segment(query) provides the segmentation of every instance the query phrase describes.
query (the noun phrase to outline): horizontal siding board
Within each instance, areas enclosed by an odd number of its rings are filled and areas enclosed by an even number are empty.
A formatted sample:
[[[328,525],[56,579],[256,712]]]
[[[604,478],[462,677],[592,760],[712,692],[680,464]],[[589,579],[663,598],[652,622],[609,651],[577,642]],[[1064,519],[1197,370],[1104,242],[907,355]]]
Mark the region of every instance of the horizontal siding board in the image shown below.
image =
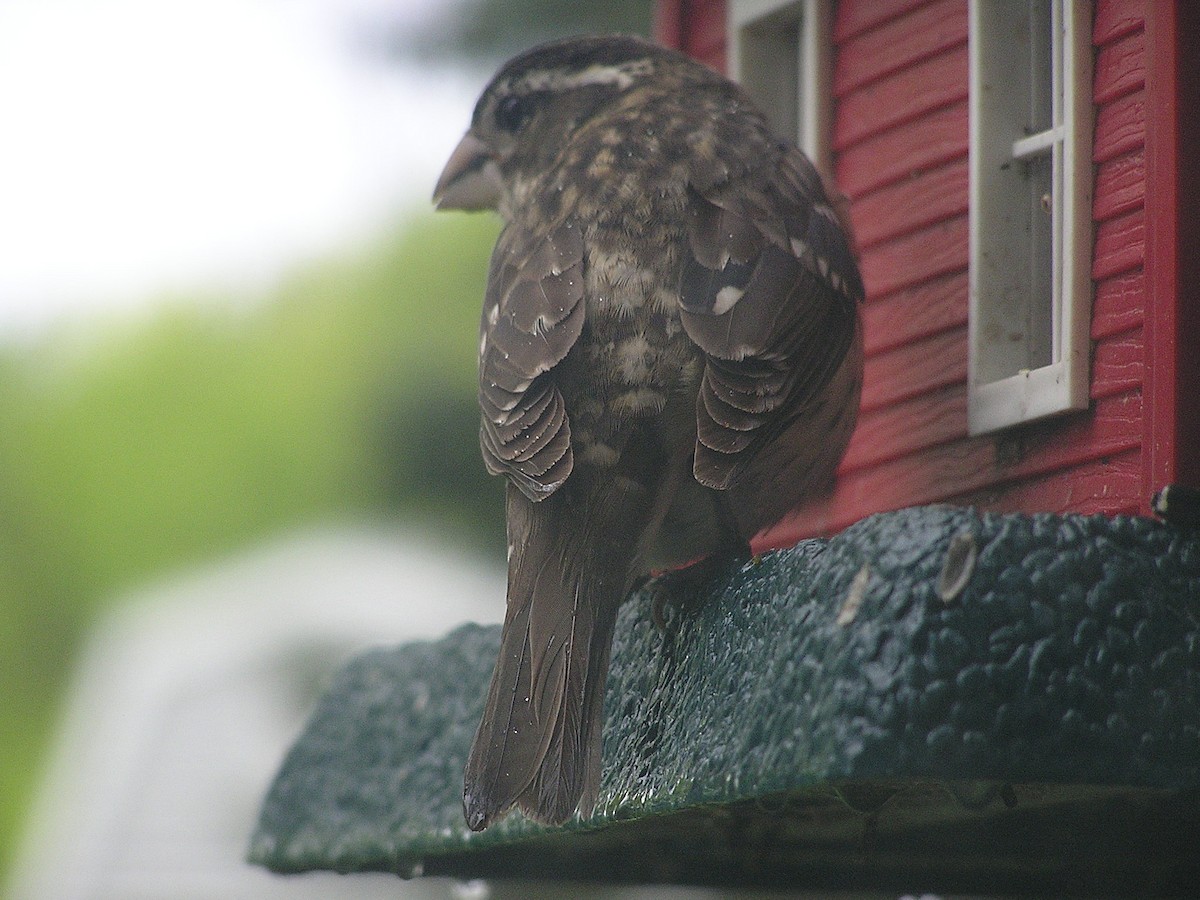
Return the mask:
[[[1097,340],[1127,331],[1143,323],[1145,307],[1144,274],[1141,267],[1123,274],[1102,280],[1096,284],[1093,305],[1091,336]]]
[[[967,322],[968,273],[964,270],[929,280],[881,298],[870,298],[863,308],[865,352],[872,356],[941,333],[958,326],[965,326]]]
[[[965,42],[967,35],[967,0],[937,0],[841,43],[834,67],[834,95],[839,98],[860,87],[883,76]]]
[[[1095,191],[1093,214],[1095,220],[1102,222],[1139,208],[1143,205],[1145,185],[1145,162],[1143,150],[1139,150],[1100,164],[1096,170]]]
[[[1099,104],[1110,102],[1143,87],[1145,83],[1145,43],[1143,31],[1138,31],[1102,47],[1096,57],[1094,79],[1094,101]]]
[[[907,13],[929,2],[929,0],[844,0],[838,4],[833,28],[834,40],[840,44],[851,38]]]
[[[1124,394],[1094,400],[1091,413],[1076,413],[1037,422],[990,439],[994,444],[991,469],[969,477],[983,483],[1029,477],[1067,470],[1076,465],[1117,453],[1138,445],[1141,438],[1141,390],[1132,390]],[[978,458],[980,463],[985,462],[990,455],[985,453]]]
[[[941,444],[966,437],[967,431],[967,395],[965,382],[938,391],[921,395],[905,401],[863,413],[841,466],[843,472],[865,468]]]
[[[912,120],[933,110],[968,98],[968,72],[967,49],[965,42],[954,48],[874,82],[846,95],[840,100],[833,138],[834,149],[840,149],[876,133]]]
[[[1114,515],[1131,513],[1141,508],[1141,454],[1137,447],[1079,466],[1067,477],[1054,474],[1046,477],[1008,484],[972,494],[951,498],[954,503],[976,506],[998,512],[1015,512],[1035,510],[1061,514],[1072,512],[1086,515],[1099,514]]]
[[[965,214],[968,209],[968,192],[969,172],[967,160],[964,156],[866,195],[852,204],[851,217],[860,251],[875,244],[904,235],[941,220]]]
[[[1092,276],[1096,281],[1142,266],[1145,254],[1144,223],[1144,212],[1140,209],[1106,222],[1099,223],[1096,230]]]
[[[1133,391],[1128,394],[1096,400],[1093,415],[1080,414],[1032,424],[998,436],[970,438],[940,446],[857,473],[848,473],[844,478],[850,488],[858,491],[885,492],[893,502],[887,506],[934,502],[964,491],[982,489],[991,485],[1067,470],[1071,467],[1138,446],[1141,432],[1141,392]]]
[[[1145,16],[1144,6],[1147,0],[1100,0],[1096,3],[1093,33],[1093,44],[1102,45],[1116,40],[1143,28]]]
[[[867,411],[965,381],[967,376],[967,333],[965,327],[960,327],[866,358],[861,409]]]
[[[1139,327],[1124,334],[1112,336],[1096,343],[1093,356],[1091,394],[1093,399],[1112,397],[1143,385],[1144,360],[1143,330]]]
[[[926,171],[966,155],[968,147],[968,109],[965,101],[935,111],[903,126],[874,136],[839,152],[835,166],[837,183],[854,200],[869,192],[905,179],[917,177]]]
[[[880,297],[936,276],[960,270],[967,265],[969,233],[968,220],[965,215],[960,215],[896,239],[875,245],[861,254],[860,267],[868,294],[874,297]]]
[[[1141,393],[1135,392],[1094,402],[1094,415],[1077,415],[1030,425],[1002,437],[970,438],[941,445],[873,467],[840,474],[831,494],[804,505],[787,527],[804,534],[825,533],[839,530],[871,513],[905,506],[971,498],[985,508],[993,508],[986,494],[1039,477],[1047,484],[1072,484],[1082,472],[1104,468],[1102,461],[1117,457],[1136,455],[1141,433]],[[1029,511],[1056,508],[1034,492],[1020,508]],[[1132,484],[1122,487],[1122,503],[1128,500],[1127,490]]]
[[[1139,449],[1132,449],[1109,458],[1080,466],[1069,479],[1056,474],[1043,478],[992,487],[986,490],[947,498],[947,502],[999,513],[1040,511],[1058,514],[1075,513],[1086,515],[1131,515],[1140,513],[1145,501],[1141,496],[1141,455]],[[839,506],[837,497],[804,506],[792,516],[752,541],[753,552],[761,553],[771,549],[791,547],[805,537],[835,534],[862,518]]]
[[[1145,140],[1145,91],[1138,91],[1128,96],[1102,106],[1097,110],[1093,160],[1100,163],[1142,148]]]

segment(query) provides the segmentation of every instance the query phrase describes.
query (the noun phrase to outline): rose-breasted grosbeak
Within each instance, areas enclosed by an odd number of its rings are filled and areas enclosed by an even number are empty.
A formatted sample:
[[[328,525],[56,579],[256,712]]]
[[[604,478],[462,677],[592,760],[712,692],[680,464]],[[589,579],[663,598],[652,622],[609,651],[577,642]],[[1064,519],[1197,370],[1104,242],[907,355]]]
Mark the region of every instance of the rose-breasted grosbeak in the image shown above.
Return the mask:
[[[634,583],[653,569],[670,568],[717,552],[744,551],[751,537],[829,481],[854,429],[861,384],[860,278],[847,234],[815,169],[792,143],[777,136],[738,85],[686,57],[635,37],[570,38],[537,47],[504,64],[478,100],[470,128],[445,167],[434,194],[439,209],[497,209],[505,223],[493,254],[483,308],[479,354],[482,453],[488,471],[507,477],[508,595],[501,650],[465,772],[464,811],[469,828],[480,831],[515,805],[536,820],[556,824],[593,807],[599,783],[603,699],[616,612]]]

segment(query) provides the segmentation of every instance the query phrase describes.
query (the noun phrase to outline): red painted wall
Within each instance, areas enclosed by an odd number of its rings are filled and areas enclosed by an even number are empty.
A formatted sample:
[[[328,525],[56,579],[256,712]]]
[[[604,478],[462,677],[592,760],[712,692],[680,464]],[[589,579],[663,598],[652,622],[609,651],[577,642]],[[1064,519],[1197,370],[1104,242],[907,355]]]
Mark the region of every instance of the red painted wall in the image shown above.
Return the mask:
[[[1145,512],[1150,489],[1143,444],[1149,434],[1143,401],[1147,296],[1143,202],[1146,192],[1146,9],[1151,0],[1100,0],[1095,5],[1095,236],[1091,409],[976,439],[966,433],[968,208],[967,0],[841,0],[835,16],[834,115],[833,143],[835,177],[850,198],[868,296],[864,311],[867,361],[861,420],[832,496],[810,504],[768,538],[771,544],[789,543],[802,536],[835,531],[873,512],[941,500],[995,510],[1125,513]],[[660,3],[659,36],[714,65],[724,63],[724,2]]]

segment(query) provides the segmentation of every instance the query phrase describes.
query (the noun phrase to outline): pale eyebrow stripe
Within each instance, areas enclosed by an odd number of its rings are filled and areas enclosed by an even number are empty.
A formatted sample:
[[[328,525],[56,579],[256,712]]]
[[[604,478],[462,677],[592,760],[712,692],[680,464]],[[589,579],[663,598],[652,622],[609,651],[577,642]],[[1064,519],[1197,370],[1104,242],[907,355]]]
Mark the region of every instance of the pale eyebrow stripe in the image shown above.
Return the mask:
[[[614,84],[621,90],[627,89],[637,79],[653,73],[653,63],[648,57],[613,65],[594,64],[585,69],[573,72],[565,69],[544,70],[531,72],[509,86],[509,92],[528,93],[552,89],[570,89],[593,85]]]

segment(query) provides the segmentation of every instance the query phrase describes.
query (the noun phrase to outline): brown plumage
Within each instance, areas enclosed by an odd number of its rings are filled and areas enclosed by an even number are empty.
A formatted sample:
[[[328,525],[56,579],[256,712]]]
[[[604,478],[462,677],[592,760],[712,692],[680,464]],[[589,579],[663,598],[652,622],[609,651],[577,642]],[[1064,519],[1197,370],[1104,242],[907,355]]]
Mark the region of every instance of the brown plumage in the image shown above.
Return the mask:
[[[434,194],[440,208],[497,208],[505,223],[491,262],[480,335],[481,446],[486,467],[508,479],[509,587],[501,650],[465,773],[464,814],[477,831],[517,806],[534,819],[555,824],[593,808],[599,783],[603,698],[617,608],[640,576],[715,553],[744,551],[751,537],[828,483],[854,428],[861,382],[860,280],[848,234],[811,163],[789,142],[777,137],[738,86],[688,58],[633,37],[574,38],[536,47],[503,66],[478,101],[470,129],[448,163]]]

